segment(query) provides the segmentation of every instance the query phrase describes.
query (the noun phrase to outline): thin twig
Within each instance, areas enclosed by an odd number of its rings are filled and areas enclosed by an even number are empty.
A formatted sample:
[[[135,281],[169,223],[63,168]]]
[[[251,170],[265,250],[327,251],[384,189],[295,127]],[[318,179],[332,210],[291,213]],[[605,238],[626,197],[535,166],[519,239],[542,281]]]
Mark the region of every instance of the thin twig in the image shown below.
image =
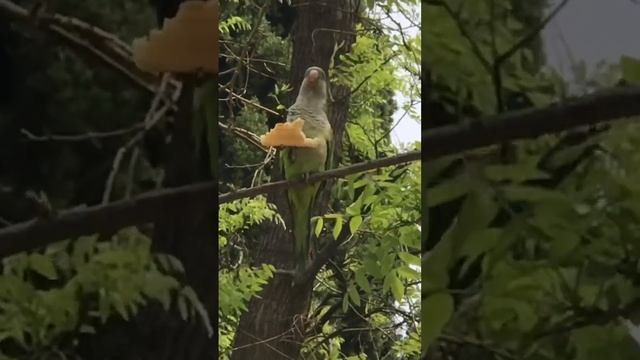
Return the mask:
[[[259,166],[254,173],[252,178],[251,185],[252,187],[257,186],[257,182],[260,177],[260,173],[261,175],[264,171],[264,168],[272,161],[275,156],[277,152],[276,148],[272,147],[267,151],[267,153],[263,161]]]
[[[90,131],[82,134],[72,135],[53,134],[39,135],[34,134],[25,129],[21,129],[20,131],[29,141],[44,142],[55,141],[72,142],[91,141],[89,140],[101,139],[126,135],[144,127],[144,123],[139,123],[127,128],[104,132],[98,132]]]
[[[229,93],[229,95],[240,100],[241,101],[247,104],[257,108],[268,113],[275,115],[281,115],[281,114],[275,111],[265,107],[259,104],[249,100],[235,93],[222,85],[219,85],[219,88]]]
[[[156,94],[161,82],[161,77],[148,74],[138,69],[131,56],[131,48],[120,40],[114,35],[94,26],[85,23],[78,19],[57,14],[41,16],[46,21],[42,22],[41,30],[51,32],[73,48],[78,48],[82,49],[111,67],[127,76],[133,83],[149,92]],[[40,136],[32,134],[22,133],[35,141],[59,140],[68,141],[80,141],[92,138],[98,138],[121,135],[129,129],[125,129],[103,134],[95,133],[76,135],[62,135]],[[29,11],[7,0],[0,0],[0,11],[14,19],[26,22],[30,20]],[[254,140],[258,137],[244,136],[249,132],[244,132],[235,126],[231,131],[242,139],[264,151],[268,150]],[[278,115],[275,111],[254,103],[231,91],[231,96],[267,112]],[[177,93],[180,82],[171,78],[170,83]],[[176,105],[171,103],[171,110],[176,110]],[[169,98],[162,98],[166,102],[173,102]],[[131,129],[132,132],[143,126],[139,124],[135,129]]]
[[[536,38],[539,34],[554,17],[567,5],[569,0],[564,0],[559,4],[536,26],[506,51],[494,58],[492,69],[492,76],[496,100],[497,113],[501,113],[505,110],[502,91],[502,65],[508,60],[519,50]]]
[[[137,143],[143,139],[148,129],[152,128],[158,121],[164,117],[173,104],[172,102],[165,102],[162,108],[158,109],[159,102],[164,98],[164,92],[170,78],[170,75],[166,74],[163,78],[161,85],[156,94],[146,115],[143,123],[145,124],[144,129],[140,131],[118,150],[113,162],[112,169],[107,179],[103,195],[102,202],[104,204],[108,203],[112,192],[115,179],[120,167],[120,164],[126,152],[133,148]],[[177,87],[176,93],[181,90],[181,87]],[[178,97],[178,94],[174,94],[174,98]]]
[[[497,66],[500,66],[503,62],[507,60],[512,56],[520,49],[537,37],[538,35],[555,16],[568,4],[569,0],[564,0],[554,8],[541,22],[510,48],[506,51],[497,57],[496,62]]]
[[[226,131],[227,131],[236,135],[250,144],[257,148],[263,152],[268,152],[268,148],[262,145],[260,138],[255,134],[245,129],[225,124],[221,122],[218,122],[219,127]]]
[[[443,7],[452,19],[453,19],[461,34],[469,43],[473,54],[480,62],[487,72],[491,72],[492,68],[491,64],[483,54],[481,49],[466,28],[463,23],[459,13],[453,10],[449,4],[445,1],[440,1],[436,3]]]

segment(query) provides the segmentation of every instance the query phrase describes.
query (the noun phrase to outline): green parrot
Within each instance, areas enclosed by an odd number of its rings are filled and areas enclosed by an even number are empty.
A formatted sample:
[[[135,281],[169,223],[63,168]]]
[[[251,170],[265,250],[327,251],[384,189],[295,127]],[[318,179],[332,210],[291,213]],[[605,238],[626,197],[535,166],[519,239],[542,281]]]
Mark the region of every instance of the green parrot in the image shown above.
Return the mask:
[[[284,178],[288,180],[306,178],[309,174],[327,169],[327,161],[332,135],[332,130],[325,111],[328,92],[328,86],[325,72],[320,67],[309,67],[306,71],[296,101],[288,110],[287,122],[291,122],[301,117],[304,121],[303,132],[307,138],[315,139],[317,145],[313,147],[287,147],[282,150],[280,159]],[[296,272],[301,273],[316,254],[318,247],[316,238],[312,238],[310,228],[311,212],[320,186],[320,182],[287,190],[287,196],[292,217],[292,230],[294,237],[294,254],[296,261]]]

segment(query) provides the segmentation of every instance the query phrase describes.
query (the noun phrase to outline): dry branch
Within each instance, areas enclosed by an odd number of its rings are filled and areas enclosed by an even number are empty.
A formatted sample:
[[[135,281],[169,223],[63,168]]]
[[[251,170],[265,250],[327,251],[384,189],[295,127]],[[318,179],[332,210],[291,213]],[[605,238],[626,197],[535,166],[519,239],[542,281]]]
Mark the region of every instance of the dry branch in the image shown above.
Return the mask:
[[[127,128],[103,132],[90,131],[80,134],[71,135],[55,134],[36,135],[23,128],[19,131],[30,141],[43,142],[57,141],[66,142],[75,142],[88,141],[96,139],[101,139],[115,137],[129,134],[145,127],[145,124],[141,122]]]
[[[145,73],[137,69],[131,58],[131,49],[116,37],[108,32],[86,23],[78,19],[56,14],[42,14],[34,24],[41,30],[51,33],[73,48],[80,48],[109,66],[116,69],[137,85],[143,87],[149,91],[155,92],[157,87],[154,83],[159,82],[159,78]],[[23,22],[33,22],[28,10],[7,0],[0,0],[0,11],[11,18]]]
[[[137,68],[133,60],[130,46],[119,39],[113,34],[75,18],[56,14],[43,14],[40,18],[37,25],[39,30],[53,34],[70,47],[95,58],[124,75],[136,85],[155,95],[161,84],[161,77],[145,73]],[[131,131],[135,131],[139,125],[131,129],[118,130],[106,133],[89,133],[77,135],[45,135],[41,136],[23,132],[29,139],[37,141],[49,141],[53,140],[72,141],[83,141],[88,139],[115,136]],[[27,23],[32,21],[28,10],[8,0],[0,0],[0,15],[3,14],[12,19]],[[228,125],[225,129],[266,153],[265,148],[255,141],[256,136],[246,130]],[[231,95],[260,108],[265,111],[274,112],[270,110],[232,93]],[[170,86],[175,87],[180,86],[177,80],[170,80]],[[171,102],[168,98],[163,100]]]

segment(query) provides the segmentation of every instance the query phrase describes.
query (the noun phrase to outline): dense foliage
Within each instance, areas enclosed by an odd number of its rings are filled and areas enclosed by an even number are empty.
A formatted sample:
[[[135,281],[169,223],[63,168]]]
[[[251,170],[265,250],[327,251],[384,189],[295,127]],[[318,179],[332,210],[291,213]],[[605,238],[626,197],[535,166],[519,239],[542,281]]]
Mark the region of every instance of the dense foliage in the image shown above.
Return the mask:
[[[4,82],[0,110],[0,226],[5,227],[34,218],[55,219],[57,209],[74,207],[81,209],[88,205],[127,198],[161,185],[166,152],[168,117],[164,117],[152,128],[143,130],[141,126],[153,95],[92,53],[90,40],[75,46],[25,19],[9,17],[3,8],[0,18],[0,31],[3,72],[11,81]],[[143,332],[152,334],[154,326],[140,314],[175,314],[175,318],[203,324],[210,335],[214,333],[206,310],[193,289],[184,285],[184,266],[176,257],[151,252],[150,227],[142,226],[54,243],[45,249],[3,258],[0,279],[0,358],[5,359],[121,359],[127,356],[146,356],[143,341],[134,335]],[[107,3],[96,1],[57,1],[47,5],[44,15],[56,14],[76,19],[71,24],[88,24],[125,43],[144,35],[157,24],[153,7],[147,2],[118,0]],[[112,173],[117,154],[131,139],[144,134],[125,151],[120,170]],[[22,1],[18,4],[28,9],[36,1]],[[73,37],[91,36],[91,30]]]
[[[636,322],[640,304],[638,255],[639,187],[637,146],[640,134],[636,123],[622,122],[610,127],[577,131],[516,143],[512,158],[501,156],[499,146],[424,163],[427,234],[422,263],[423,279],[423,335],[428,359],[629,359],[637,357],[639,345],[630,336],[626,321]],[[536,34],[542,18],[530,20],[529,24],[514,11],[517,1],[493,0],[466,2],[448,0],[428,2],[424,11],[425,63],[431,73],[431,109],[425,123],[431,127],[529,105],[542,106],[569,96],[578,96],[621,83],[638,83],[640,61],[624,56],[618,64],[605,64],[589,75],[583,63],[574,64],[576,82],[570,88],[559,76],[531,59],[544,59],[544,55],[527,41],[500,68],[501,82],[495,82],[495,60],[529,34]],[[505,105],[501,110],[498,97],[504,97]]]
[[[318,275],[307,320],[306,337],[302,357],[309,359],[416,358],[420,350],[419,258],[420,240],[420,168],[417,163],[404,166],[379,169],[373,172],[354,175],[338,181],[333,190],[329,212],[313,219],[315,234],[327,239],[335,239],[347,229],[348,238],[338,254]],[[414,1],[386,1],[363,7],[357,30],[356,42],[350,53],[342,57],[339,65],[328,69],[332,86],[343,85],[352,89],[346,130],[335,167],[396,154],[401,150],[391,142],[390,133],[395,124],[392,116],[398,109],[394,99],[395,94],[402,93],[409,99],[403,110],[408,121],[418,120],[419,115],[415,109],[420,97],[420,37],[414,10],[420,5]],[[295,99],[289,79],[292,23],[295,12],[287,1],[270,3],[225,1],[221,21],[221,85],[224,89],[242,95],[249,103],[230,96],[220,103],[221,122],[262,134],[277,121],[282,121],[285,110]],[[261,197],[226,204],[220,208],[220,263],[221,267],[219,349],[225,358],[232,353],[232,341],[241,314],[250,296],[258,296],[263,285],[269,281],[275,269],[269,264],[257,264],[252,261],[261,235],[260,222],[269,221],[284,225],[276,208]],[[239,138],[225,133],[222,137],[221,167],[227,168],[221,178],[221,188],[240,188],[267,182],[277,170],[272,168],[272,154],[266,154]],[[417,144],[404,144],[403,150],[420,148]],[[403,27],[391,20],[405,19]],[[258,104],[271,110],[266,111],[253,104]]]

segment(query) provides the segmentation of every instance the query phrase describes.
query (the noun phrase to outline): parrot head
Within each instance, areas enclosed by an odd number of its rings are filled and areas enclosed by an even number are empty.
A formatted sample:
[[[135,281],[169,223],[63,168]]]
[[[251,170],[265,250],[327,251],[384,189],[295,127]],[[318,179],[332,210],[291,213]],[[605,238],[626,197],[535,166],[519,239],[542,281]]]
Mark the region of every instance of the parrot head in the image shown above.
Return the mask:
[[[307,98],[314,98],[320,100],[323,104],[326,102],[327,92],[327,82],[326,75],[323,69],[319,67],[313,66],[308,68],[305,72],[304,78],[300,89],[299,96],[303,96]]]

